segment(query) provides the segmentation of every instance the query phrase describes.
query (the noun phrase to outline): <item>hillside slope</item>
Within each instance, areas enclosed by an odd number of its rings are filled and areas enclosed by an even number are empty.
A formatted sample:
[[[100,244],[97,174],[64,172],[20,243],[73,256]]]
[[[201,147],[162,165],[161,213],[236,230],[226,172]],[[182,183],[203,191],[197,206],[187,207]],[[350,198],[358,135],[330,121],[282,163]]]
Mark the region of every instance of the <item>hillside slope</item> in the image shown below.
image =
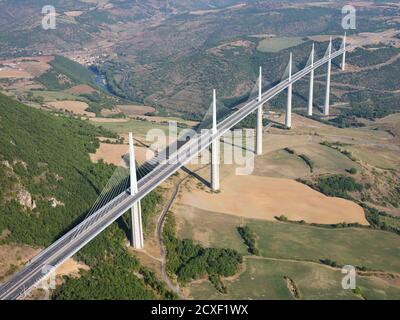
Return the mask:
[[[61,116],[55,116],[48,113],[30,108],[14,101],[4,95],[0,95],[0,145],[0,233],[7,228],[10,232],[9,236],[3,241],[40,245],[48,245],[70,226],[75,222],[77,218],[88,210],[96,198],[99,191],[113,171],[113,167],[102,163],[96,164],[91,163],[88,153],[95,150],[98,146],[97,135],[111,135],[80,120]]]
[[[28,244],[32,246],[47,246],[79,221],[92,206],[99,193],[116,168],[102,162],[93,165],[87,153],[95,151],[99,144],[98,136],[114,137],[113,133],[95,127],[84,121],[31,108],[0,94],[0,245],[9,244]],[[128,220],[121,219],[118,223],[114,223],[80,251],[75,258],[85,262],[91,270],[82,271],[79,278],[73,277],[64,279],[53,294],[53,299],[148,299],[173,297],[151,271],[141,266],[136,258],[127,249],[125,245]],[[155,212],[156,206],[160,201],[160,194],[153,192],[142,200],[144,221],[149,214]],[[18,267],[12,265],[6,277],[16,272]],[[134,272],[141,274],[143,278],[138,277]],[[0,281],[4,280],[4,276],[0,275]]]

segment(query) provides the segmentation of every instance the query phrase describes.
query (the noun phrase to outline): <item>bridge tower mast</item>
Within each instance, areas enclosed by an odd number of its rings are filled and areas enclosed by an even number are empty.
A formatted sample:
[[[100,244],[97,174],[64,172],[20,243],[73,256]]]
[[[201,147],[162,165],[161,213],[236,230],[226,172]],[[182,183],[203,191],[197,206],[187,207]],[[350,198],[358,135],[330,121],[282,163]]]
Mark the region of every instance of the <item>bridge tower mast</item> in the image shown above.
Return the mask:
[[[256,154],[261,156],[262,152],[262,142],[263,114],[263,106],[262,104],[258,107],[257,111],[256,140]],[[261,102],[262,98],[262,67],[260,67],[259,70],[259,86],[258,97],[258,101]]]
[[[311,67],[312,69],[310,73],[310,85],[309,90],[308,109],[308,116],[312,116],[313,112],[313,100],[314,82],[314,68],[313,70],[314,64],[314,54],[315,50],[314,43],[312,44],[311,59]]]
[[[292,83],[289,83],[288,90],[287,103],[286,116],[285,120],[285,124],[288,129],[291,128],[291,122],[292,102]],[[289,79],[288,77],[289,82],[292,80],[292,53],[290,53],[289,66]]]
[[[144,247],[143,233],[142,224],[141,207],[140,200],[133,205],[131,209],[131,245],[136,249],[143,249]],[[137,182],[136,167],[134,148],[133,140],[133,136],[131,132],[129,134],[129,146],[130,168],[130,192],[132,196],[138,192]]]
[[[328,58],[329,56],[327,73],[326,86],[326,92],[325,99],[324,114],[325,116],[329,116],[330,98],[330,92],[331,72],[331,63],[332,43],[332,37],[330,37],[330,40],[328,50]]]
[[[343,52],[342,61],[341,68],[343,72],[345,70],[346,58],[346,31],[343,38],[343,49],[344,51]]]
[[[220,151],[219,138],[214,140],[213,141],[211,147],[211,186],[213,191],[217,191],[220,189],[219,172]],[[212,107],[213,117],[212,134],[215,134],[217,131],[217,122],[216,99],[216,91],[214,88],[213,93],[213,100]]]

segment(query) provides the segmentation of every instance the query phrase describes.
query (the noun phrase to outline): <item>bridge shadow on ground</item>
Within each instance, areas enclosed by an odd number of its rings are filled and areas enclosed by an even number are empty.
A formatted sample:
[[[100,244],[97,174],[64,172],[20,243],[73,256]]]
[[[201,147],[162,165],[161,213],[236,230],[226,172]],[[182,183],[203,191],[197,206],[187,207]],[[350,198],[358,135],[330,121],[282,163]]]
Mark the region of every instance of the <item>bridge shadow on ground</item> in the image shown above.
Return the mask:
[[[202,183],[208,187],[211,188],[211,183],[205,179],[195,172],[191,170],[184,166],[180,169],[186,173],[191,176],[198,180],[198,181]]]
[[[251,152],[253,153],[255,152],[255,148],[249,148],[246,146],[238,145],[233,142],[225,141],[225,139],[222,139],[221,142],[227,145],[229,145],[233,147],[235,147],[242,150],[247,152]]]
[[[122,215],[121,217],[116,220],[118,226],[124,233],[126,237],[129,241],[132,241],[131,237],[132,237],[131,233],[131,229],[129,224],[130,222],[131,221],[126,221]]]

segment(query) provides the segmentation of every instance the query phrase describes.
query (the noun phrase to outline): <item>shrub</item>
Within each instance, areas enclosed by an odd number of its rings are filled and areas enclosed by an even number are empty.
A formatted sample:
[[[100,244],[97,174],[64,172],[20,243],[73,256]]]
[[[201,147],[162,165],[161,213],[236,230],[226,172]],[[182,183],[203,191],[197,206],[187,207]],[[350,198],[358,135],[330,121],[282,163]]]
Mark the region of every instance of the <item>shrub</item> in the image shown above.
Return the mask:
[[[254,255],[259,255],[259,251],[256,245],[256,235],[252,232],[248,226],[243,226],[245,227],[238,227],[237,229],[244,242],[248,247],[249,254],[250,253]]]
[[[351,168],[346,170],[348,173],[353,174],[353,175],[357,173],[357,169],[354,167]]]

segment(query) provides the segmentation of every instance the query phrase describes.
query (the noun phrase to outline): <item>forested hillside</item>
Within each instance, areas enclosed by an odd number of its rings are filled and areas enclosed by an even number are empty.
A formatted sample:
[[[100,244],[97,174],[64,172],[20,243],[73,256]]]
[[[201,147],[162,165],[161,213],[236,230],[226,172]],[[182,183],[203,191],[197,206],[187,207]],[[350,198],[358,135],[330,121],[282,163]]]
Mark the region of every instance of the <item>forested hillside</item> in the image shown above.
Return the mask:
[[[38,81],[50,90],[63,90],[71,87],[75,85],[82,84],[94,85],[94,79],[93,75],[89,70],[77,63],[73,61],[62,56],[56,55],[53,60],[48,63],[52,66],[52,69],[38,77]]]
[[[96,199],[97,195],[114,170],[112,166],[103,163],[91,164],[88,153],[95,151],[99,143],[97,136],[113,136],[112,133],[96,128],[81,120],[62,116],[55,116],[43,111],[33,109],[16,102],[0,94],[0,126],[1,130],[0,141],[1,145],[0,154],[0,230],[8,229],[10,234],[4,241],[46,246],[56,239],[60,234],[73,225],[77,218],[86,212]]]
[[[115,137],[113,133],[93,126],[82,120],[39,110],[28,107],[0,94],[0,226],[1,244],[10,243],[27,244],[35,246],[47,246],[79,221],[90,208],[116,167],[100,162],[94,165],[90,160],[88,152],[94,152],[99,144],[98,136]],[[55,292],[55,298],[64,299],[88,297],[102,299],[112,298],[143,299],[158,297],[172,297],[161,282],[148,270],[142,267],[133,255],[129,253],[124,245],[126,238],[125,229],[120,227],[128,224],[122,221],[115,223],[78,253],[78,258],[86,263],[91,269],[82,276],[81,281],[71,278]],[[142,201],[143,214],[146,216],[154,212],[156,204],[160,202],[160,194],[153,192]],[[132,271],[142,273],[143,279],[139,279]],[[87,283],[93,283],[93,290],[87,287]],[[110,286],[110,276],[113,280],[113,286]],[[128,283],[130,288],[125,288]]]
[[[0,196],[0,229],[7,229],[11,232],[5,241],[10,241],[43,246],[48,245],[75,222],[77,218],[88,210],[114,169],[113,167],[102,163],[91,164],[88,153],[95,151],[99,144],[97,135],[113,136],[111,132],[105,132],[92,126],[81,120],[60,116],[55,116],[48,113],[30,108],[1,95],[0,100],[0,124],[1,132],[0,141],[1,145],[0,154],[1,163],[0,168],[0,181],[1,185]]]

